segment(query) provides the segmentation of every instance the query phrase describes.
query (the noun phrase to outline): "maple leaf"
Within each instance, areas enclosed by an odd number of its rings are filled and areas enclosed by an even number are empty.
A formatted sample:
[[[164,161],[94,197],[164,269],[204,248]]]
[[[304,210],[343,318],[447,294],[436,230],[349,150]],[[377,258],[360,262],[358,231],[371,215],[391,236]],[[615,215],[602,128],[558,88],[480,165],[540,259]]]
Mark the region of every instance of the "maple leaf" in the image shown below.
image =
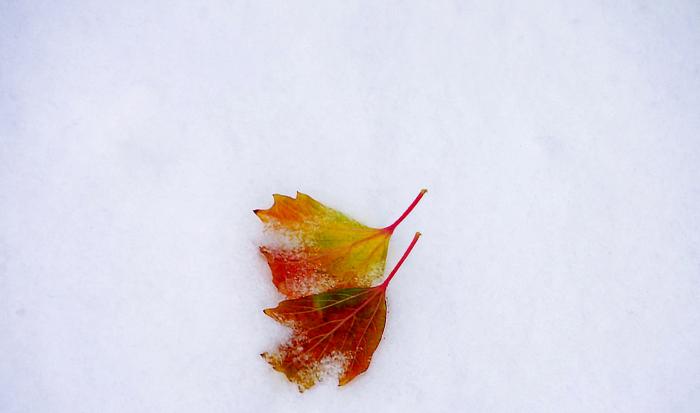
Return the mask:
[[[265,314],[285,325],[292,328],[292,335],[287,342],[280,345],[275,352],[260,354],[278,371],[284,373],[289,380],[297,385],[301,393],[313,386],[326,374],[335,370],[339,377],[339,385],[344,385],[368,369],[373,354],[380,342],[386,321],[386,288],[418,240],[421,233],[417,233],[402,257],[383,283],[374,287],[346,288],[333,290],[300,298],[282,301],[277,307],[264,310]]]
[[[274,205],[266,210],[254,210],[254,212],[268,228],[282,240],[278,245],[261,245],[260,250],[265,257],[271,270],[274,284],[280,292],[290,299],[339,288],[354,287],[368,287],[384,274],[388,245],[394,230],[409,214],[428,190],[423,189],[406,210],[394,223],[384,228],[370,228],[298,191],[296,199],[284,195],[274,194]]]

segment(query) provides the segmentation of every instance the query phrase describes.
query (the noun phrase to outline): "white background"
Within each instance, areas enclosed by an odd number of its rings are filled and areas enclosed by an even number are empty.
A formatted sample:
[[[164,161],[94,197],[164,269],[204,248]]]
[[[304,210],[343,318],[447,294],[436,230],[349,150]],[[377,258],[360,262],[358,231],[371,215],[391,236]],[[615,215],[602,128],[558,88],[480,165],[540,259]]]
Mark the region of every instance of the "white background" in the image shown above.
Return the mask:
[[[698,412],[700,407],[700,9],[694,1],[542,2],[328,2],[210,1],[197,6],[184,1],[2,1],[0,5],[0,412],[416,412]],[[373,227],[390,224],[424,186],[430,191],[392,239],[387,266],[392,267],[417,229],[425,234],[390,287],[388,325],[369,371],[341,389],[330,380],[302,395],[258,356],[284,338],[285,331],[260,311],[280,300],[257,249],[262,227],[250,210],[270,207],[273,192],[292,194],[299,189]]]

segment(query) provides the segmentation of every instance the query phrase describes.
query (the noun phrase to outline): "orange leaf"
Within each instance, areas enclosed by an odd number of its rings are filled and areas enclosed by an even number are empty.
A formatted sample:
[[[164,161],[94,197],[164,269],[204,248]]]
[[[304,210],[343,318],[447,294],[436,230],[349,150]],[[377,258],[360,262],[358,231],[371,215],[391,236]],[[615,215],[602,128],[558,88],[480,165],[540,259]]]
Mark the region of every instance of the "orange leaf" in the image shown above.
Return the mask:
[[[278,244],[261,246],[260,250],[267,260],[271,270],[274,284],[282,294],[290,298],[294,298],[339,288],[356,287],[368,287],[383,275],[389,242],[394,230],[412,210],[427,191],[423,189],[403,214],[390,226],[383,228],[370,228],[319,202],[307,195],[297,192],[297,199],[277,194],[273,195],[274,203],[270,209],[253,211],[261,220],[277,237]]]
[[[324,374],[335,371],[339,377],[339,385],[344,385],[368,369],[372,356],[382,337],[386,318],[386,289],[389,283],[416,243],[421,233],[416,233],[415,237],[400,260],[385,281],[378,286],[366,288],[351,288],[339,289],[281,302],[276,308],[264,310],[265,314],[292,328],[292,336],[273,353],[261,354],[276,370],[285,374],[289,380],[297,384],[301,392],[316,384]]]

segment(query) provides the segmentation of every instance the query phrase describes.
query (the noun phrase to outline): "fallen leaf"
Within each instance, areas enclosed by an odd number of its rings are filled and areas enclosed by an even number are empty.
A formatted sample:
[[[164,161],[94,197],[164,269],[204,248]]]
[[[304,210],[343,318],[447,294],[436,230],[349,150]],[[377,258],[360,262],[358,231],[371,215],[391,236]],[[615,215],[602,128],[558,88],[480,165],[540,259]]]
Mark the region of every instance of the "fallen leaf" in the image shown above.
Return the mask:
[[[303,392],[314,385],[325,375],[336,373],[339,378],[339,385],[344,385],[363,372],[369,367],[372,356],[382,337],[386,319],[386,288],[418,240],[420,233],[416,233],[411,243],[395,267],[383,283],[374,287],[337,289],[300,298],[282,301],[276,308],[264,310],[265,314],[292,329],[292,336],[273,353],[261,354],[276,370],[281,372]]]
[[[253,210],[269,230],[275,234],[278,243],[259,247],[271,269],[273,282],[280,292],[289,298],[295,298],[339,288],[358,287],[368,287],[383,275],[389,242],[394,230],[408,215],[427,191],[423,189],[402,215],[391,225],[384,228],[370,228],[298,191],[296,199],[275,193],[273,206],[266,210]]]

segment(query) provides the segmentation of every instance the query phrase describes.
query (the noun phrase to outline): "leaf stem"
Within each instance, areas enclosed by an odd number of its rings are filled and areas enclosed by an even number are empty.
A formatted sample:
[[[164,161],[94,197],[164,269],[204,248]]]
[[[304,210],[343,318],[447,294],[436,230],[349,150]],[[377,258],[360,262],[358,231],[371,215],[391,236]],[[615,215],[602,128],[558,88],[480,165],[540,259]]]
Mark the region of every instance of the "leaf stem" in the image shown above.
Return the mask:
[[[403,213],[394,223],[389,226],[385,227],[384,230],[392,232],[411,212],[415,207],[427,191],[427,189],[422,189],[415,199]]]
[[[416,232],[413,239],[406,250],[403,255],[385,280],[380,286],[381,288],[386,289],[389,283],[403,263],[406,259],[417,242],[422,233]]]

